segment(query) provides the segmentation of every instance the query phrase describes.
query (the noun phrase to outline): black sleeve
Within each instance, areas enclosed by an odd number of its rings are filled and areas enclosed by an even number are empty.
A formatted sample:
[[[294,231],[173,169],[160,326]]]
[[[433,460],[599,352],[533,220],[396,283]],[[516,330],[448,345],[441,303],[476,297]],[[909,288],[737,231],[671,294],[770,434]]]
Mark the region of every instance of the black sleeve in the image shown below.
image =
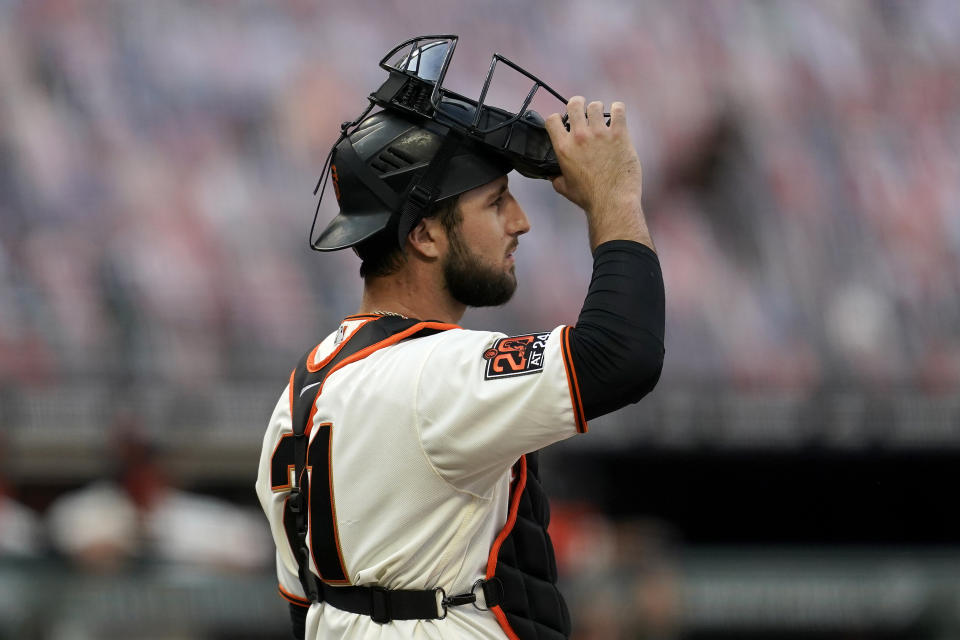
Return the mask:
[[[294,640],[305,640],[305,627],[307,614],[309,607],[291,603],[289,604],[292,626],[292,631]]]
[[[653,389],[659,379],[663,364],[664,352],[665,299],[662,274],[656,253],[641,243],[621,240],[603,243],[595,250],[592,280],[576,325],[569,331],[569,348],[579,386],[585,417],[589,420],[638,401]]]

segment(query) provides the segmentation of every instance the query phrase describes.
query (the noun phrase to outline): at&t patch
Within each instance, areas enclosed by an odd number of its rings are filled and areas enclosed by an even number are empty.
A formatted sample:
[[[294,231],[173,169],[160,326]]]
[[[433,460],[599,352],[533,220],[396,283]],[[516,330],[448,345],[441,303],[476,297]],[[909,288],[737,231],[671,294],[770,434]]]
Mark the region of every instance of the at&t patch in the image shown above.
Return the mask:
[[[546,333],[507,337],[497,340],[492,347],[484,351],[483,356],[487,361],[485,373],[485,380],[538,373],[542,370],[543,366],[544,353],[550,332]]]

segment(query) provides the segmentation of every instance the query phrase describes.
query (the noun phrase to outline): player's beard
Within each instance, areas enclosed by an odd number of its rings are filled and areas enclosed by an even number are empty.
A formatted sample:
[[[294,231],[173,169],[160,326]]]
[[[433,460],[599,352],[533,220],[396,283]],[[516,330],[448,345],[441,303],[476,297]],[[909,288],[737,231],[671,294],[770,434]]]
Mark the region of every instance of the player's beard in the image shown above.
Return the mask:
[[[456,227],[447,231],[450,242],[450,249],[443,266],[445,284],[452,297],[462,304],[473,307],[500,306],[510,300],[517,286],[517,282],[513,270],[505,271],[498,270],[486,264],[465,245]]]

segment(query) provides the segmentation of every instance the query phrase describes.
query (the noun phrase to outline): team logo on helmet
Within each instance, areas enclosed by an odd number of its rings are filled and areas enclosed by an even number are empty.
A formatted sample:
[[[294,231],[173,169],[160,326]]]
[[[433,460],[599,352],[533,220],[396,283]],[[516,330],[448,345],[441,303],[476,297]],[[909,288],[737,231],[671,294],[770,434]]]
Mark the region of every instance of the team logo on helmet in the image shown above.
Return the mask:
[[[336,165],[332,163],[331,168],[331,176],[333,184],[336,199],[340,204],[341,198],[341,192],[339,182],[339,178]]]

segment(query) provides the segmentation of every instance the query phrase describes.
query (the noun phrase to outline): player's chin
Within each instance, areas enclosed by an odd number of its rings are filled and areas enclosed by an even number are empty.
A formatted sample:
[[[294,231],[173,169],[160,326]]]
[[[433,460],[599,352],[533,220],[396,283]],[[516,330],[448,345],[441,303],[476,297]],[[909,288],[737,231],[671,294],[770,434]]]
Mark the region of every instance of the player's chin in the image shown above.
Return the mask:
[[[492,269],[476,263],[470,265],[453,263],[448,263],[444,273],[447,289],[455,300],[470,307],[487,307],[504,305],[512,297],[517,285],[516,275],[510,270],[506,269],[502,270]]]
[[[509,275],[510,284],[509,288],[510,292],[510,297],[512,297],[516,290],[518,286],[518,279],[512,268]]]
[[[509,284],[507,285],[511,292],[511,295],[518,285],[518,281],[515,270],[515,266],[511,265],[508,269],[504,276],[504,280]]]

